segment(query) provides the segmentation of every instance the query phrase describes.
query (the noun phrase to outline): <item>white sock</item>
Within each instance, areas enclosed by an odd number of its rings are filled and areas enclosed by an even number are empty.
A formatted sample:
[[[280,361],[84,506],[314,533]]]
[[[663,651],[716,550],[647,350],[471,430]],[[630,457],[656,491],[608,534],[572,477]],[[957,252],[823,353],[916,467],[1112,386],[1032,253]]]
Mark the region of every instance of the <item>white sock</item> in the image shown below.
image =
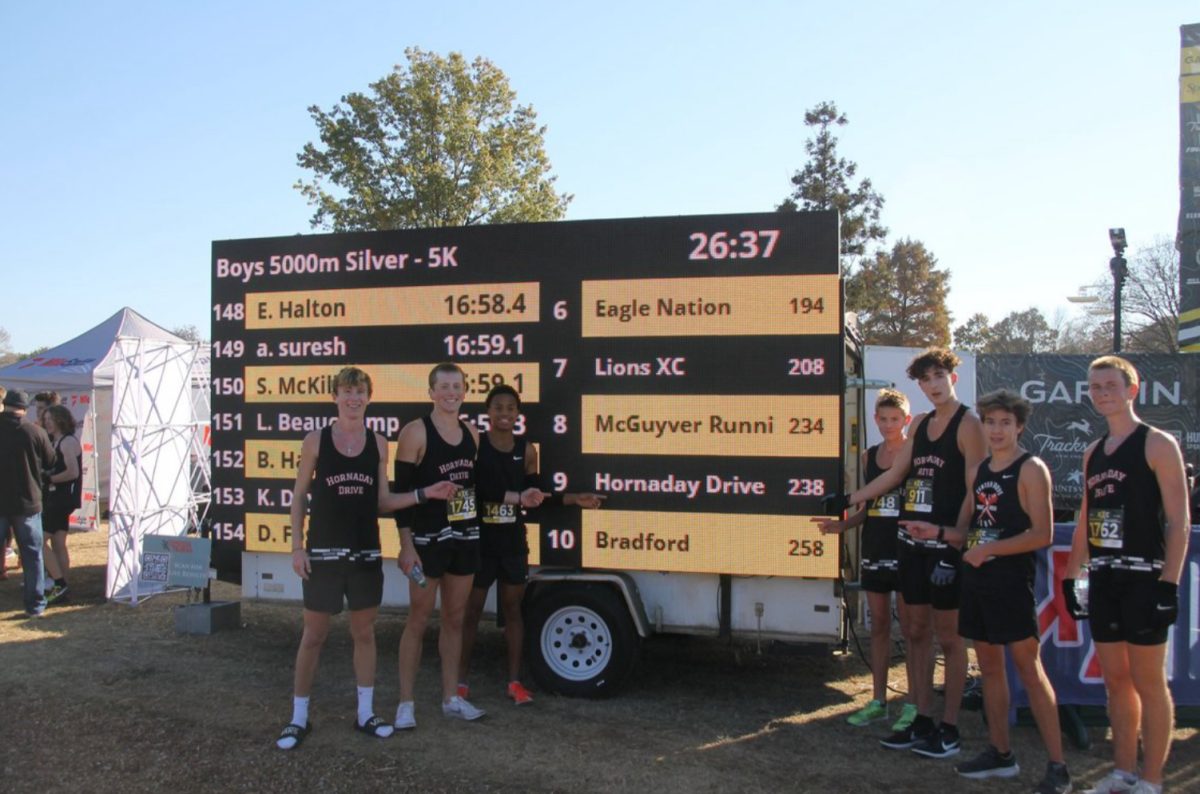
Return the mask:
[[[357,704],[358,724],[362,727],[374,715],[373,706],[373,686],[369,687],[357,686]]]
[[[306,727],[308,722],[309,697],[293,697],[293,713],[291,724]],[[286,737],[277,740],[277,745],[280,749],[289,750],[296,746],[299,740],[294,737]]]
[[[307,727],[310,698],[307,696],[303,697],[293,697],[293,714],[291,723],[302,727]]]

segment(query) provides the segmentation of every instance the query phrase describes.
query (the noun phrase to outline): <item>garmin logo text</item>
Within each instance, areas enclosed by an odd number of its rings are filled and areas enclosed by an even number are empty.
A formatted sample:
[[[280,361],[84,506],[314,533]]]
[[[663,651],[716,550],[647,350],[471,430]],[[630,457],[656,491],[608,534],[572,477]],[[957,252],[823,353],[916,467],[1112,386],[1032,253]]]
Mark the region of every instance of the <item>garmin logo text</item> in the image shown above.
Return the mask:
[[[1051,383],[1038,380],[1031,380],[1021,384],[1020,395],[1032,403],[1055,403],[1072,404],[1090,402],[1089,398],[1087,381],[1076,381],[1072,383],[1058,381]],[[1136,401],[1137,405],[1169,405],[1178,406],[1182,404],[1181,385],[1179,381],[1170,384],[1150,381],[1142,381]]]

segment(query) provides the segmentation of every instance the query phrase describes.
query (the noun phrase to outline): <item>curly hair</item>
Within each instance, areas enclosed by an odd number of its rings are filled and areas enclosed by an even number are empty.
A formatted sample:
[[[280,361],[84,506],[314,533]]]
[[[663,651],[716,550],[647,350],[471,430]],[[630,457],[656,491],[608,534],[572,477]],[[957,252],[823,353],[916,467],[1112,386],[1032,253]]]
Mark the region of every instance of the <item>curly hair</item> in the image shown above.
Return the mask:
[[[912,359],[907,368],[906,373],[911,380],[919,380],[929,369],[941,369],[953,373],[962,360],[948,348],[930,347]]]

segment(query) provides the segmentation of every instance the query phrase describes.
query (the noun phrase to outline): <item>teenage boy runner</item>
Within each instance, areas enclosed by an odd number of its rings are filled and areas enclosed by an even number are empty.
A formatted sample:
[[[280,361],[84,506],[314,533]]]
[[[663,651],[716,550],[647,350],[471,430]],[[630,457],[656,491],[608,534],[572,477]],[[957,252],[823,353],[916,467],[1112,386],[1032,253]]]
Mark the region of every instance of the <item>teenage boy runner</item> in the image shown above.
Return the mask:
[[[891,645],[891,593],[897,592],[896,607],[903,635],[908,636],[907,608],[900,591],[898,572],[898,521],[903,495],[899,487],[874,499],[868,506],[847,520],[824,518],[814,519],[822,533],[840,534],[853,527],[862,526],[860,586],[867,596],[871,617],[871,665],[873,681],[873,699],[864,707],[847,718],[849,725],[862,726],[888,718],[887,687]],[[879,391],[875,404],[874,421],[884,441],[863,452],[862,466],[867,482],[873,481],[892,466],[896,456],[905,443],[905,430],[911,420],[908,398],[901,392],[886,388]],[[910,726],[917,714],[915,703],[905,703],[899,719],[892,727],[893,731],[902,731]],[[905,657],[909,691],[913,691],[910,657]]]
[[[536,505],[546,500],[588,508],[598,508],[604,497],[593,493],[548,494],[542,491],[538,476],[538,451],[523,435],[513,435],[522,411],[519,395],[510,385],[501,384],[491,389],[485,401],[489,429],[481,436],[476,472],[477,494],[482,506],[480,571],[475,574],[465,616],[457,692],[460,697],[469,698],[468,674],[473,647],[488,591],[498,581],[497,606],[504,616],[504,635],[507,653],[507,695],[517,706],[532,703],[534,697],[519,680],[524,632],[522,605],[528,574],[528,548],[521,504]]]
[[[1035,791],[1041,794],[1063,794],[1071,790],[1071,780],[1065,765],[1055,695],[1041,665],[1034,591],[1034,551],[1049,545],[1053,538],[1050,474],[1043,461],[1020,447],[1019,438],[1030,413],[1030,403],[1011,391],[999,390],[979,398],[977,405],[991,455],[967,473],[969,489],[953,533],[946,534],[964,545],[959,635],[973,641],[983,678],[984,707],[991,744],[975,757],[956,766],[956,771],[966,778],[1015,777],[1021,771],[1009,743],[1008,717],[1010,698],[1005,665],[1006,647],[1028,694],[1031,710],[1050,758],[1045,775]],[[909,531],[919,537],[936,537],[937,527],[927,522],[909,522]]]
[[[905,495],[901,510],[899,568],[902,597],[907,605],[910,633],[907,639],[912,675],[912,694],[919,712],[911,726],[880,741],[888,749],[909,749],[925,757],[944,758],[959,753],[957,718],[965,684],[967,663],[965,643],[958,634],[959,575],[960,552],[945,539],[945,528],[954,529],[966,492],[966,472],[983,460],[985,448],[981,423],[955,396],[959,358],[946,348],[930,348],[914,358],[906,371],[933,406],[934,410],[917,418],[915,431],[909,435],[889,470],[848,497],[850,504],[859,504],[878,497],[903,483]],[[940,726],[933,723],[933,663],[932,640],[935,631],[945,657],[945,690],[943,715]],[[931,540],[912,536],[904,526],[909,521],[926,521],[939,529]]]
[[[1160,792],[1174,723],[1173,704],[1166,680],[1165,659],[1168,630],[1178,616],[1178,587],[1190,530],[1188,495],[1181,452],[1174,437],[1140,422],[1133,409],[1139,389],[1139,376],[1130,362],[1117,356],[1104,356],[1090,363],[1088,385],[1093,407],[1106,419],[1107,433],[1084,452],[1085,490],[1062,591],[1072,615],[1083,617],[1073,586],[1085,560],[1090,570],[1086,614],[1106,687],[1115,769],[1094,788],[1094,792]],[[1143,752],[1143,767],[1140,781],[1136,773],[1139,726]]]
[[[473,721],[486,714],[457,694],[458,668],[461,655],[464,613],[475,574],[480,568],[479,535],[475,470],[479,439],[476,429],[458,418],[466,390],[465,373],[454,363],[441,363],[429,372],[429,395],[433,403],[431,414],[408,423],[400,432],[395,464],[395,480],[400,491],[445,477],[461,488],[452,499],[443,504],[424,504],[397,512],[396,521],[400,536],[399,568],[409,577],[410,611],[399,644],[400,701],[393,726],[398,730],[415,728],[414,688],[426,628],[441,590],[439,652],[441,664],[442,708],[444,716]],[[412,577],[413,566],[419,563],[427,580],[421,587]]]
[[[373,391],[370,376],[359,368],[345,367],[334,380],[337,419],[328,427],[308,433],[303,441],[290,515],[292,534],[292,568],[302,580],[304,607],[304,629],[295,662],[293,716],[276,741],[279,749],[293,750],[312,730],[308,715],[310,694],[322,647],[328,635],[332,615],[340,613],[345,600],[349,607],[358,703],[356,730],[378,738],[390,737],[393,727],[373,713],[373,693],[376,665],[374,622],[382,599],[383,575],[377,516],[429,499],[447,499],[458,489],[446,480],[410,493],[392,494],[387,485],[387,443],[383,437],[367,430],[363,419]],[[310,488],[312,492],[308,533],[303,532]]]

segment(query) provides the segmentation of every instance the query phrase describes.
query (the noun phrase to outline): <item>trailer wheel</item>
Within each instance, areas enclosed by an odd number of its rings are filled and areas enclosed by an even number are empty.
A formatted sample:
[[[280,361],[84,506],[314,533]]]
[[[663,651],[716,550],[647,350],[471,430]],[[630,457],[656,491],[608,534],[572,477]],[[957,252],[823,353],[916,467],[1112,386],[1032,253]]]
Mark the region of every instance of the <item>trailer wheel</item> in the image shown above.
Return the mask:
[[[639,638],[625,604],[609,587],[592,584],[567,584],[549,587],[532,602],[527,619],[528,658],[533,675],[542,688],[568,696],[598,698],[614,695],[627,678],[637,657]]]

